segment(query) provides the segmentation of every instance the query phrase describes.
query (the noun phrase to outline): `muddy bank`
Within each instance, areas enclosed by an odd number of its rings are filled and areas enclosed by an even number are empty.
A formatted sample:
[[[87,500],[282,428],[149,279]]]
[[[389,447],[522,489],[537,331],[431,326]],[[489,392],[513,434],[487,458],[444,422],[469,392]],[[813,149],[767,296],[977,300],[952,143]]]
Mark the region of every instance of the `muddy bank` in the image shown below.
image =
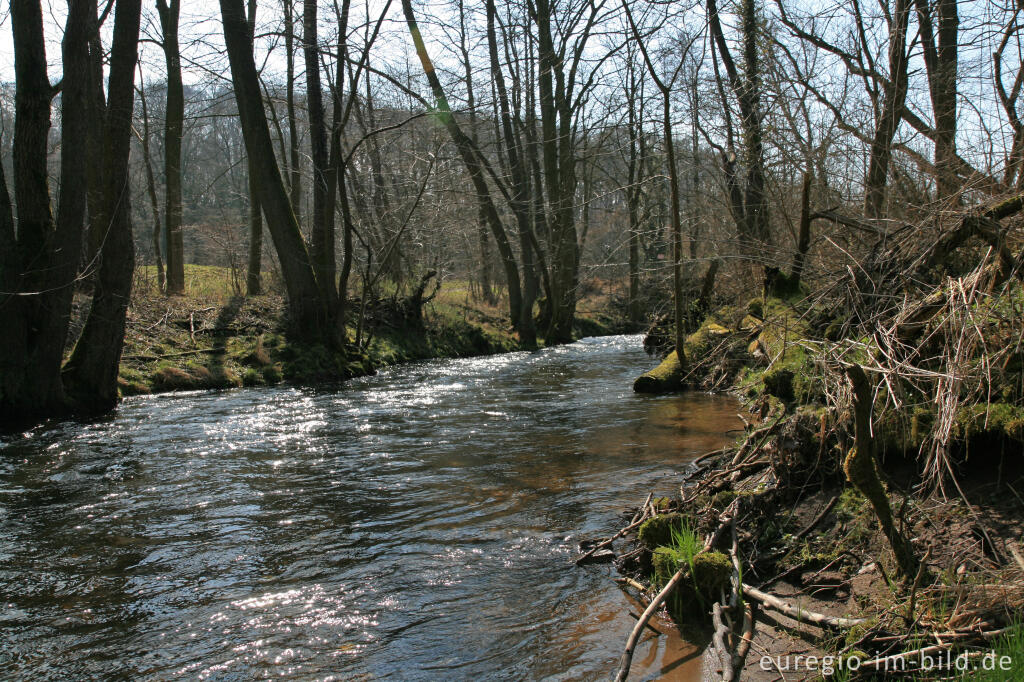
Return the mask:
[[[762,297],[715,310],[687,340],[685,369],[673,355],[633,384],[638,392],[662,392],[682,388],[731,391],[745,402],[748,426],[734,445],[699,460],[680,485],[680,495],[646,502],[635,510],[634,523],[611,544],[623,585],[645,605],[657,604],[669,588],[662,607],[688,638],[704,647],[704,676],[767,680],[821,678],[823,660],[853,662],[840,679],[856,679],[893,673],[921,675],[940,655],[981,671],[991,652],[1017,658],[1013,670],[1024,669],[1024,639],[1018,626],[1024,603],[1024,387],[1016,316],[1024,295],[1024,286],[983,265],[959,278],[946,277],[899,308],[881,312],[855,307],[858,319],[821,293],[803,289],[785,297]],[[1006,671],[992,670],[995,679],[1008,679]]]

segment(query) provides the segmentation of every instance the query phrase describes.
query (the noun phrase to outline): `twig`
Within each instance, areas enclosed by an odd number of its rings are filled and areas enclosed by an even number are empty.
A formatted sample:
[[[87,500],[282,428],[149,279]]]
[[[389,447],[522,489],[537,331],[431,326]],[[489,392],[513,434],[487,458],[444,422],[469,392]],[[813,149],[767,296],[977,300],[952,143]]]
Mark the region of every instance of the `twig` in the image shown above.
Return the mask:
[[[616,582],[624,583],[634,588],[643,593],[648,589],[645,586],[633,579],[628,577],[620,577],[615,579]]]
[[[740,678],[740,673],[753,640],[756,621],[755,603],[751,602],[744,611],[743,631],[735,652],[733,656],[732,665],[736,678]]]
[[[714,456],[723,454],[729,448],[720,448],[720,449],[709,452],[702,455],[697,458],[691,462],[692,465],[697,466],[701,464],[706,460]]]
[[[578,565],[599,550],[606,547],[616,540],[643,523],[647,519],[646,506],[650,500],[650,494],[644,508],[640,515],[639,520],[635,515],[633,521],[628,525],[609,538],[599,543],[575,560],[575,564]]]

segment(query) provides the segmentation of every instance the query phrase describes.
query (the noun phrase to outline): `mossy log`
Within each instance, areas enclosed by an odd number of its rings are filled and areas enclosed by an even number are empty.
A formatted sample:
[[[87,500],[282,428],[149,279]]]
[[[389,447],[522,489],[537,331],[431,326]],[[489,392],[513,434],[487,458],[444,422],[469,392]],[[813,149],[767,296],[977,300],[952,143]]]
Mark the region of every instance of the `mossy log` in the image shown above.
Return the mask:
[[[642,375],[635,380],[633,390],[639,393],[666,393],[680,390],[683,386],[684,370],[679,361],[676,351],[672,351],[656,368]]]

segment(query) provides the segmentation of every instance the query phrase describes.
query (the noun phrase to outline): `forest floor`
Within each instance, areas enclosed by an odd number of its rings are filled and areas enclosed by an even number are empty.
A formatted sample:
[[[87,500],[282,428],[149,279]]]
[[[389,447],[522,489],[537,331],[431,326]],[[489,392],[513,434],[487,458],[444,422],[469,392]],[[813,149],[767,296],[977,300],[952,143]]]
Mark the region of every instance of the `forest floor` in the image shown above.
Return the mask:
[[[246,298],[238,294],[238,281],[227,268],[187,265],[185,295],[167,297],[157,291],[151,266],[139,268],[128,313],[126,339],[118,382],[122,396],[178,390],[219,389],[289,382],[306,385],[336,381],[373,372],[378,367],[421,359],[481,355],[520,350],[519,342],[508,326],[506,312],[499,303],[491,304],[472,297],[467,281],[444,281],[434,297],[422,307],[422,315],[410,328],[401,296],[385,296],[365,307],[363,329],[357,329],[360,302],[351,304],[350,340],[359,333],[363,352],[332,353],[322,346],[301,346],[290,342],[284,331],[285,300],[278,293]],[[626,332],[626,328],[609,310],[607,292],[596,291],[580,302],[576,328],[578,337]],[[84,312],[76,302],[72,333],[81,325]]]
[[[691,642],[703,646],[704,679],[794,680],[874,678],[1024,680],[1024,352],[1019,325],[1024,308],[1024,284],[1019,276],[1008,277],[981,253],[967,273],[945,272],[886,310],[870,310],[857,295],[803,285],[791,291],[717,308],[687,338],[685,371],[673,355],[636,382],[637,391],[658,392],[690,388],[732,392],[746,405],[748,426],[734,445],[699,459],[679,487],[679,496],[650,499],[635,510],[614,554],[623,588],[647,606],[676,573],[683,577],[666,603],[668,615]],[[919,568],[911,575],[900,567],[880,521],[879,504],[886,506]],[[858,449],[872,453],[881,493],[875,496],[851,464]],[[872,388],[867,411],[861,411],[848,377],[853,364],[865,369]],[[869,414],[870,438],[857,439],[857,415]]]

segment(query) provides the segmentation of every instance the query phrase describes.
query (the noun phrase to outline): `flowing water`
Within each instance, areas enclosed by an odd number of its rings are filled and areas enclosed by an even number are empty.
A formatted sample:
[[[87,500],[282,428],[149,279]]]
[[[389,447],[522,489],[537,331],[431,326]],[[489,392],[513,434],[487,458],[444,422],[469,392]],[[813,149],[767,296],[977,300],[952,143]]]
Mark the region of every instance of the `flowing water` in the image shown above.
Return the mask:
[[[0,679],[239,679],[607,679],[634,622],[627,612],[636,606],[614,585],[610,566],[573,567],[579,540],[609,534],[622,525],[624,507],[638,504],[649,491],[671,495],[692,458],[722,445],[738,422],[732,400],[702,395],[653,397],[633,395],[630,381],[651,364],[637,337],[609,337],[536,352],[405,365],[327,391],[286,387],[131,398],[104,422],[51,424],[0,441]],[[638,679],[699,678],[699,657],[678,637],[662,636],[638,647],[634,667]]]

